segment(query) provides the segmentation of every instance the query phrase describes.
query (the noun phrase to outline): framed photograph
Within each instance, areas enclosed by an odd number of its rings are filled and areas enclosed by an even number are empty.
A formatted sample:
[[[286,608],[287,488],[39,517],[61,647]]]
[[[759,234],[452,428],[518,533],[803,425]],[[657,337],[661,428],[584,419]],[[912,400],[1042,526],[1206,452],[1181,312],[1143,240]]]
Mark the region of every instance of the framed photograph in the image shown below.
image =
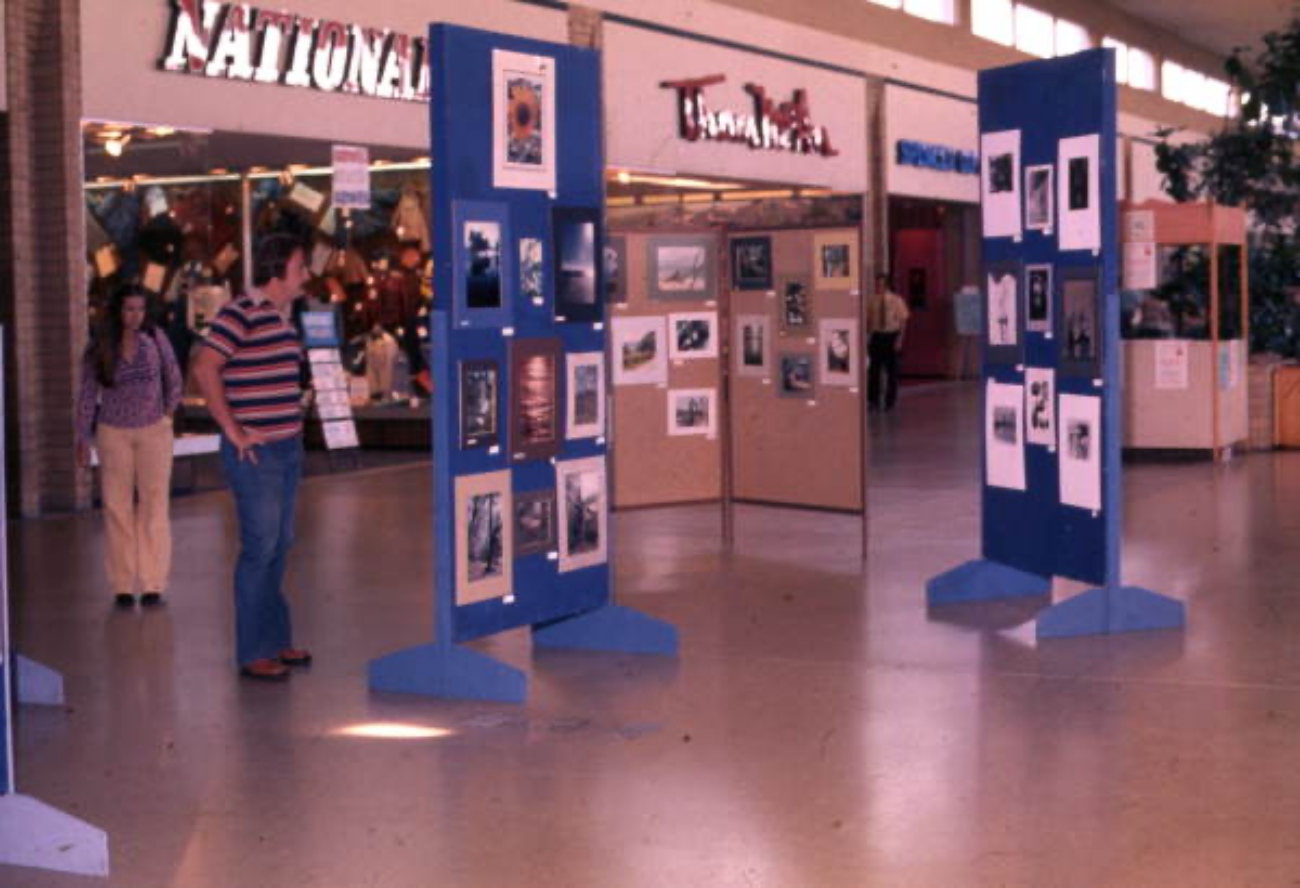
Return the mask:
[[[456,604],[461,605],[503,597],[512,593],[513,573],[512,569],[513,533],[511,483],[511,472],[503,471],[457,477],[455,481],[455,518]]]
[[[516,558],[556,551],[556,498],[554,489],[513,493],[514,537],[514,554]]]
[[[1019,130],[981,133],[980,142],[982,222],[984,238],[1021,236],[1020,160],[1021,134]]]
[[[559,571],[563,573],[603,564],[607,559],[607,503],[605,457],[594,457],[585,459],[562,461],[556,464],[557,491],[559,512]]]
[[[1053,230],[1054,202],[1053,179],[1053,168],[1050,164],[1026,167],[1025,172],[1025,229],[1049,233]]]
[[[778,394],[783,397],[811,400],[815,395],[814,374],[813,372],[814,360],[813,355],[806,353],[783,353],[779,357],[780,376]]]
[[[571,353],[566,355],[566,377],[567,409],[566,436],[569,440],[602,437],[605,433],[605,377],[604,354],[600,352],[586,353]]]
[[[1058,212],[1060,218],[1058,241],[1060,250],[1099,250],[1101,246],[1101,219],[1099,169],[1100,136],[1093,135],[1061,139],[1058,148],[1057,190]]]
[[[647,239],[647,291],[650,299],[665,301],[701,301],[716,298],[715,241],[712,235],[660,235]]]
[[[1025,322],[1026,330],[1030,332],[1048,332],[1052,331],[1053,266],[1049,264],[1033,264],[1025,266],[1026,317]]]
[[[668,436],[688,436],[697,435],[713,438],[717,432],[716,401],[716,388],[670,390],[668,394]]]
[[[666,339],[667,329],[664,317],[615,317],[611,323],[609,350],[613,364],[613,381],[614,385],[666,384],[668,345]]]
[[[1094,396],[1061,394],[1059,400],[1058,445],[1060,500],[1062,504],[1090,510],[1096,512],[1102,510],[1102,475],[1101,398]]]
[[[511,378],[510,395],[510,442],[512,457],[515,461],[545,459],[558,455],[562,438],[558,400],[562,355],[562,346],[558,339],[541,339],[517,338],[510,342]]]
[[[497,361],[489,359],[477,359],[459,361],[460,405],[460,449],[474,449],[491,447],[499,444],[499,367]]]
[[[1026,439],[1029,444],[1053,447],[1056,443],[1055,400],[1056,402],[1055,371],[1049,368],[1028,367],[1026,371],[1026,383],[1025,387],[1026,403],[1025,409]]]
[[[537,238],[520,238],[519,243],[519,295],[521,300],[537,305],[544,303],[544,245],[542,240]]]
[[[821,320],[819,324],[819,380],[822,385],[843,386],[852,386],[859,383],[860,375],[858,324],[855,319],[838,318]]]
[[[812,328],[812,315],[811,296],[807,278],[802,276],[790,276],[779,279],[777,292],[780,303],[782,333],[804,334]]]
[[[494,49],[492,55],[493,80],[492,107],[493,133],[493,186],[499,188],[517,188],[554,192],[556,188],[555,63],[553,58]]]
[[[604,262],[604,282],[606,302],[610,304],[622,304],[628,302],[627,242],[625,236],[607,236],[603,250]]]
[[[1098,378],[1100,374],[1102,339],[1103,332],[1100,323],[1100,294],[1097,271],[1091,268],[1065,268],[1060,271],[1060,317],[1058,323],[1058,369],[1061,375],[1071,377]]]
[[[508,209],[505,204],[492,202],[460,201],[453,203],[453,229],[455,233],[453,283],[453,323],[459,327],[506,326],[510,320],[511,298],[509,283],[513,281],[511,256],[505,245],[509,243]]]
[[[719,353],[718,345],[717,312],[707,312],[676,313],[668,315],[669,340],[669,357],[674,360],[717,358]]]
[[[1021,491],[1026,490],[1025,449],[1023,416],[1025,404],[1024,386],[1017,384],[1002,384],[989,377],[986,381],[985,406],[985,483],[989,486]]]
[[[770,291],[773,285],[772,264],[772,248],[771,237],[734,237],[730,242],[731,276],[731,288],[735,290],[750,291]]]
[[[850,290],[858,288],[858,234],[854,231],[843,230],[816,234],[813,239],[814,263],[813,288],[819,290]]]
[[[1021,361],[1023,338],[1021,334],[1022,318],[1020,291],[1022,269],[1016,262],[999,262],[986,265],[984,272],[984,330],[987,359],[990,363],[1015,364]]]
[[[771,373],[771,347],[769,318],[765,315],[739,315],[736,321],[736,337],[735,341],[736,369],[737,374],[743,376],[768,377]]]
[[[552,211],[551,221],[552,225],[555,314],[555,320],[579,323],[596,323],[604,320],[604,306],[597,258],[602,255],[599,233],[600,210],[589,208],[554,207]]]

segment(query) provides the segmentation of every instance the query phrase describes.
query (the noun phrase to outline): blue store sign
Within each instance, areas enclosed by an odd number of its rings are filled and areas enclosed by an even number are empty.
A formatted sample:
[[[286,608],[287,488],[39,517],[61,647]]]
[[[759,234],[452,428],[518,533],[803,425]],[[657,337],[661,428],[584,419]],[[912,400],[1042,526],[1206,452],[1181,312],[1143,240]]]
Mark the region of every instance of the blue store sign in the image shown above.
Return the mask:
[[[901,165],[905,165],[964,175],[979,175],[979,157],[977,152],[957,150],[949,147],[908,140],[899,140],[896,144],[897,162]]]

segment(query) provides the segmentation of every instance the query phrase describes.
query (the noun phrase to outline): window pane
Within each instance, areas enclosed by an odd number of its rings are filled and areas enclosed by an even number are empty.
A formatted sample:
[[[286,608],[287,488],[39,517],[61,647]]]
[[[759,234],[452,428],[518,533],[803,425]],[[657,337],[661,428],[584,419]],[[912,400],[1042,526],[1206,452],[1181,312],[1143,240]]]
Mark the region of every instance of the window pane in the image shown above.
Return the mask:
[[[1014,45],[1015,36],[1012,0],[971,0],[972,32],[975,36],[1008,46]]]
[[[1116,52],[1116,70],[1117,82],[1121,84],[1129,83],[1129,61],[1128,54],[1129,50],[1126,44],[1111,37],[1105,37],[1102,41],[1103,48],[1113,48]]]
[[[1090,48],[1090,42],[1087,30],[1081,25],[1062,19],[1057,19],[1055,27],[1055,55],[1062,56],[1073,54]]]
[[[933,21],[948,24],[954,24],[953,4],[951,0],[904,0],[903,9],[912,15]]]
[[[1128,51],[1128,84],[1136,89],[1151,90],[1156,89],[1156,73],[1154,56],[1150,53],[1132,46]]]
[[[1015,47],[1029,54],[1045,58],[1053,56],[1054,50],[1054,22],[1051,15],[1019,3],[1015,9]]]
[[[1184,69],[1176,63],[1167,60],[1162,63],[1161,70],[1161,93],[1164,98],[1173,101],[1181,101],[1185,92],[1183,77]]]

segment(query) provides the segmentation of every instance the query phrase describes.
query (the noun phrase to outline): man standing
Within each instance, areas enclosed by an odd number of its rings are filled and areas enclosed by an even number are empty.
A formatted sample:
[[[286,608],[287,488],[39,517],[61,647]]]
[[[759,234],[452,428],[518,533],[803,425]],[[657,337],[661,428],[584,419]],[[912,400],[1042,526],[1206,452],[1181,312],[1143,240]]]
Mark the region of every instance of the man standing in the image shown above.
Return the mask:
[[[876,275],[874,295],[869,299],[867,314],[869,373],[868,382],[868,403],[870,409],[892,410],[897,400],[899,359],[909,312],[904,300],[889,289],[890,276],[884,273]],[[886,374],[882,399],[881,374]]]
[[[216,316],[195,360],[194,373],[211,415],[222,431],[221,458],[235,500],[240,530],[240,551],[235,572],[236,660],[243,677],[270,681],[287,680],[290,665],[307,665],[312,658],[307,651],[293,648],[289,609],[282,587],[287,554],[293,539],[295,503],[303,458],[300,370],[301,344],[290,318],[290,308],[308,277],[302,243],[286,234],[266,236],[254,254],[253,293],[228,303]]]

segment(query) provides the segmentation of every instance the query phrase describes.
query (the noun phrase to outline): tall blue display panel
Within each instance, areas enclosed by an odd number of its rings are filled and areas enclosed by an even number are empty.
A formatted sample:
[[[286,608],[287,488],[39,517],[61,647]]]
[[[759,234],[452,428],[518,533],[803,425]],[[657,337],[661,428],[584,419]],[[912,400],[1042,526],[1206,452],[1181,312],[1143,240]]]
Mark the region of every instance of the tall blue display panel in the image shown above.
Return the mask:
[[[17,657],[10,643],[9,622],[7,534],[0,536],[0,865],[48,869],[93,876],[107,876],[109,864],[107,838],[103,831],[17,791],[13,744],[13,689]],[[0,348],[0,514],[7,515],[5,495],[3,415],[3,348]],[[0,327],[0,342],[4,333]]]
[[[982,382],[983,426],[982,557],[934,578],[926,585],[929,604],[1049,594],[1053,575],[1071,578],[1097,587],[1042,611],[1036,627],[1040,638],[1178,627],[1186,622],[1183,603],[1120,582],[1122,518],[1116,132],[1116,90],[1112,50],[1093,50],[1065,58],[1025,63],[979,73],[983,239]]]
[[[527,685],[522,672],[457,643],[520,627],[531,627],[535,644],[650,653],[673,653],[678,645],[675,628],[612,603],[606,457],[605,283],[603,277],[603,161],[599,55],[589,50],[446,25],[434,25],[430,35],[434,289],[430,365],[435,382],[433,399],[435,580],[434,642],[379,658],[370,664],[371,688],[438,696],[523,701]]]

